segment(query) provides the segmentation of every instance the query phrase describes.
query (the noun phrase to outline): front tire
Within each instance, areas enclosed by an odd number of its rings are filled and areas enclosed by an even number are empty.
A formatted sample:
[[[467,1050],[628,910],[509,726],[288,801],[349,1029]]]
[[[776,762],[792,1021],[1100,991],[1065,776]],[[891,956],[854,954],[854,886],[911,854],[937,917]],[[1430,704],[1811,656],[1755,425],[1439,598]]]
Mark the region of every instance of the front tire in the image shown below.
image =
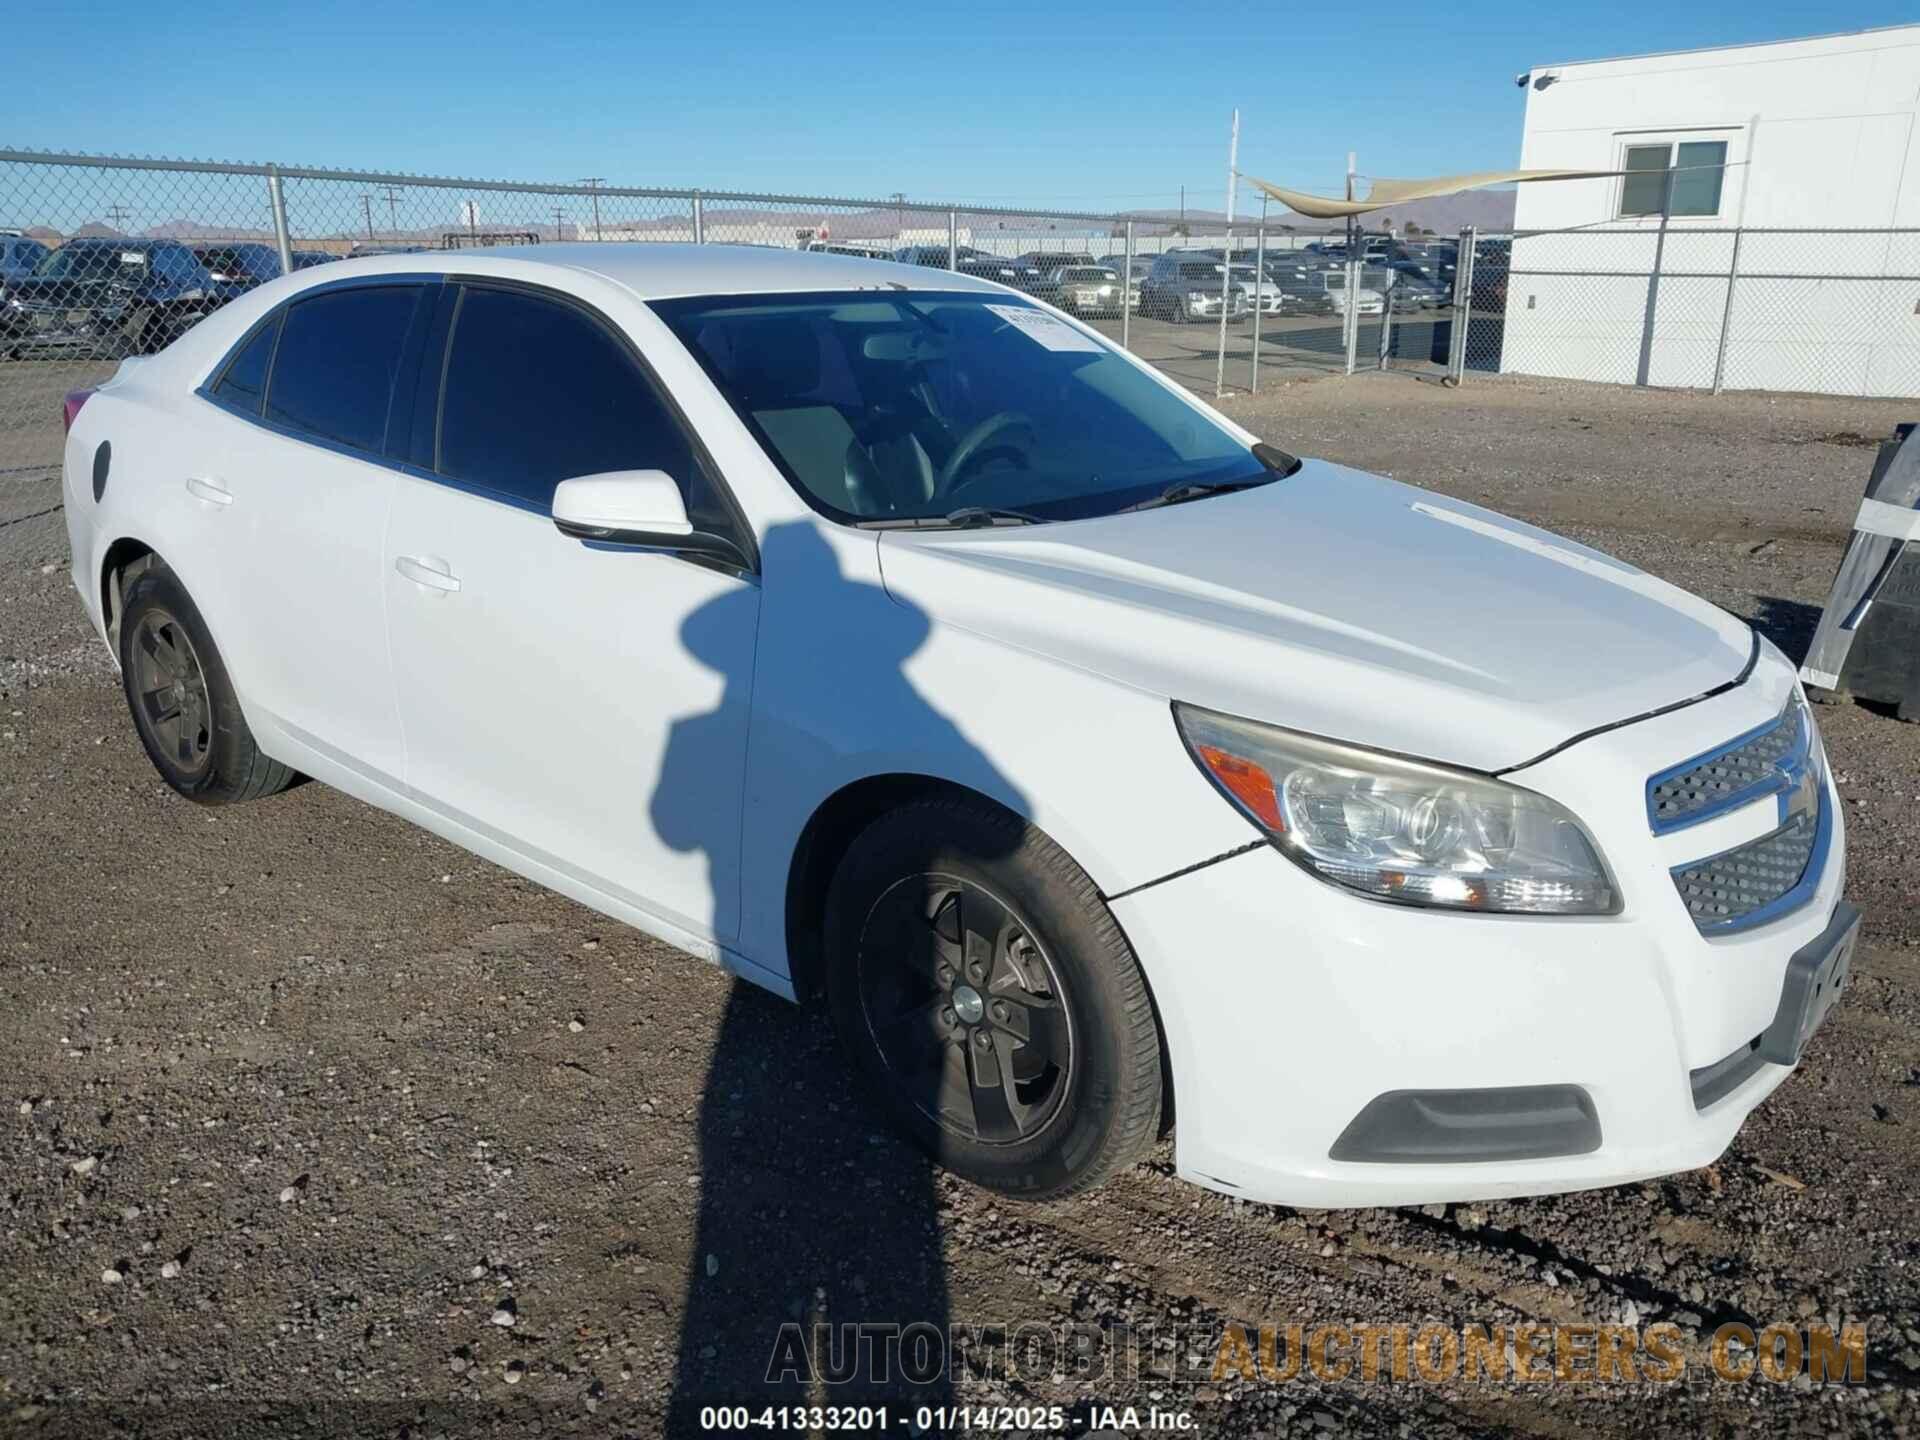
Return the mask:
[[[138,576],[126,591],[120,622],[119,643],[123,687],[138,735],[157,771],[173,790],[198,804],[217,805],[256,799],[284,790],[297,778],[296,772],[260,751],[243,716],[227,669],[191,596],[171,570],[157,564]]]
[[[1086,873],[1044,834],[990,801],[956,796],[913,803],[878,819],[852,843],[830,888],[826,918],[828,1000],[834,1023],[868,1091],[924,1150],[962,1177],[1017,1199],[1046,1200],[1091,1189],[1143,1157],[1155,1140],[1162,1099],[1160,1037],[1145,979],[1126,939]]]

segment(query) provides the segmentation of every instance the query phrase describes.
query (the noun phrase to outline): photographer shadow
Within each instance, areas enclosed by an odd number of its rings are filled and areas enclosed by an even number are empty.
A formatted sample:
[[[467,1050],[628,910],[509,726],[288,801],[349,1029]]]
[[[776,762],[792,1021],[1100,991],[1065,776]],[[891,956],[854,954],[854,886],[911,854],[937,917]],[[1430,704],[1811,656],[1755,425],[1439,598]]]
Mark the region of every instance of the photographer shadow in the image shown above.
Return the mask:
[[[888,1406],[886,1428],[897,1430],[920,1408],[952,1403],[946,1367],[949,1309],[935,1167],[862,1093],[821,1007],[800,1008],[736,979],[720,1023],[698,1117],[698,1202],[666,1433],[677,1438],[712,1430],[710,1406]],[[806,696],[831,696],[822,713],[842,713],[847,696],[857,696],[865,735],[899,736],[953,758],[955,773],[988,793],[1015,794],[981,753],[916,691],[902,667],[931,629],[925,615],[872,583],[844,575],[832,549],[809,523],[774,528],[762,545],[762,588],[721,596],[688,617],[680,636],[688,651],[723,673],[726,691],[715,711],[675,722],[650,808],[656,829],[676,849],[707,853],[712,874],[736,874],[742,817],[715,806],[695,756],[713,753],[705,741],[730,707],[761,702],[751,721],[756,766],[826,767],[825,727],[808,724]],[[757,655],[750,675],[714,663],[726,649],[712,641],[739,620],[738,605],[759,605]],[[896,1079],[903,1091],[925,1087],[919,1101],[932,1104],[940,1083],[937,1064]]]

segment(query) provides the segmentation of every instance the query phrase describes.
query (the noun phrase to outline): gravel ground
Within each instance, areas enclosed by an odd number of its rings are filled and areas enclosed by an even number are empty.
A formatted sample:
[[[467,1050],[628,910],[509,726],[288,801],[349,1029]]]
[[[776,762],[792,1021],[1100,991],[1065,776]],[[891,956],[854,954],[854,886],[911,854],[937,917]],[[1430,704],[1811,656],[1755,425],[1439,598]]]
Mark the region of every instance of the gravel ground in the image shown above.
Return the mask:
[[[0,1211],[0,1428],[23,1434],[693,1434],[713,1402],[875,1399],[909,1400],[1062,1404],[1083,1431],[1093,1401],[1177,1410],[1213,1435],[1911,1434],[1920,1431],[1920,1268],[1913,1203],[1920,1158],[1920,932],[1908,862],[1920,845],[1920,730],[1860,706],[1822,711],[1852,833],[1852,892],[1870,917],[1856,983],[1795,1072],[1714,1166],[1652,1184],[1542,1200],[1335,1214],[1250,1206],[1176,1183],[1167,1151],[1090,1199],[1016,1210],[949,1180],[886,1135],[853,1094],[818,1021],[318,784],[236,811],[204,812],[165,792],[138,749],[107,663],[69,591],[57,482],[8,470],[0,481],[0,1048],[7,1064]],[[1753,618],[1792,652],[1806,644],[1878,438],[1906,407],[1796,398],[1720,398],[1486,379],[1451,392],[1401,375],[1280,385],[1226,407],[1274,441],[1472,499],[1579,536]],[[1229,1321],[1263,1325],[1675,1323],[1692,1364],[1679,1384],[1212,1380],[1215,1346]],[[968,1340],[950,1377],[916,1389],[762,1382],[782,1323],[922,1321],[956,1325]],[[1869,1379],[1849,1386],[1716,1381],[1701,1361],[1716,1326],[1775,1322],[1865,1325]],[[1042,1349],[1015,1365],[1001,1341],[1020,1325],[1132,1328],[1143,1363],[1089,1379]]]

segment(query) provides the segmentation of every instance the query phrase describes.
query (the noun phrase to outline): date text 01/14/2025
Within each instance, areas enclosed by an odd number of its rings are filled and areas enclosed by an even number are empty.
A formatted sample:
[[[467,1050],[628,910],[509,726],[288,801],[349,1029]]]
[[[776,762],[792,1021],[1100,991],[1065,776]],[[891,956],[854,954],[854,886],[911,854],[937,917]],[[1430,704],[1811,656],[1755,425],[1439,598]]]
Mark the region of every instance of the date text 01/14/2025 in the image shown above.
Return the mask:
[[[919,1406],[911,1414],[881,1406],[703,1406],[699,1416],[701,1430],[712,1432],[763,1430],[814,1432],[874,1433],[902,1427],[915,1434],[961,1430],[990,1432],[1064,1429],[1069,1417],[1064,1406]],[[1152,1410],[1143,1415],[1132,1407],[1100,1406],[1084,1418],[1091,1427],[1181,1431],[1191,1429],[1191,1418],[1183,1412]]]

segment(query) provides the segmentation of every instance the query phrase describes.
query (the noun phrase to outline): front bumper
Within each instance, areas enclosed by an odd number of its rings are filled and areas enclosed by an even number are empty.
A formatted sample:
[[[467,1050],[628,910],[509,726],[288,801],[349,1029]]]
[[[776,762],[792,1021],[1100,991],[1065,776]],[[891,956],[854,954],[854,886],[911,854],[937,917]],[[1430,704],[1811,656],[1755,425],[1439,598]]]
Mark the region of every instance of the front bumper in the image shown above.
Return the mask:
[[[1835,829],[1811,896],[1789,914],[1741,933],[1709,938],[1697,930],[1669,876],[1672,864],[1772,826],[1771,801],[1674,835],[1648,833],[1643,778],[1777,714],[1789,682],[1769,672],[1717,698],[1586,741],[1511,777],[1566,803],[1593,828],[1622,887],[1624,910],[1614,917],[1568,918],[1450,914],[1380,903],[1323,883],[1265,844],[1115,899],[1112,908],[1146,967],[1168,1042],[1177,1108],[1176,1166],[1186,1179],[1249,1199],[1313,1207],[1415,1204],[1548,1193],[1628,1182],[1706,1165],[1725,1150],[1748,1113],[1790,1073],[1789,1066],[1743,1056],[1776,1022],[1792,959],[1825,933],[1842,899],[1845,839],[1836,793],[1822,780]],[[1431,1156],[1412,1162],[1332,1159],[1349,1127],[1381,1096],[1524,1088],[1527,1093],[1578,1091],[1592,1102],[1598,1141],[1576,1152],[1457,1163]],[[1600,798],[1616,786],[1626,794],[1615,807]]]
[[[1219,318],[1222,308],[1222,302],[1216,294],[1197,299],[1190,295],[1183,298],[1180,304],[1190,318]],[[1241,318],[1249,313],[1243,298],[1237,297],[1228,303],[1226,311],[1228,318]]]

